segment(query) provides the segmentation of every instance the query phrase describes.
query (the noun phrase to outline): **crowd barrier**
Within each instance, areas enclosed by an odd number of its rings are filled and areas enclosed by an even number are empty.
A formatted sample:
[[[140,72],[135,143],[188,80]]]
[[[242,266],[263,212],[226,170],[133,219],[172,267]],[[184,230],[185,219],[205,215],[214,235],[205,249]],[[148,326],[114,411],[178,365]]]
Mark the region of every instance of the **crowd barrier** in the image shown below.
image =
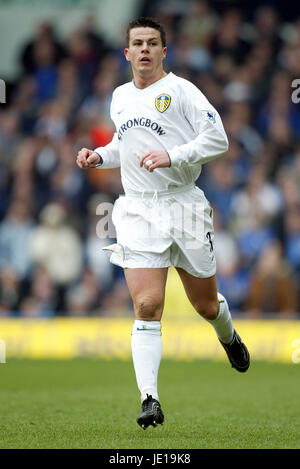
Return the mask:
[[[70,359],[78,357],[91,357],[107,359],[131,359],[131,336],[132,318],[64,318],[42,319],[2,318],[0,322],[0,337],[2,360],[6,355],[6,363],[11,357],[41,359]],[[294,320],[262,320],[234,319],[236,329],[247,345],[253,359],[277,362],[296,363],[300,362],[300,321]],[[163,357],[178,360],[188,360],[203,359],[222,360],[227,359],[224,351],[216,338],[213,328],[201,318],[195,315],[187,318],[167,318],[162,321]]]

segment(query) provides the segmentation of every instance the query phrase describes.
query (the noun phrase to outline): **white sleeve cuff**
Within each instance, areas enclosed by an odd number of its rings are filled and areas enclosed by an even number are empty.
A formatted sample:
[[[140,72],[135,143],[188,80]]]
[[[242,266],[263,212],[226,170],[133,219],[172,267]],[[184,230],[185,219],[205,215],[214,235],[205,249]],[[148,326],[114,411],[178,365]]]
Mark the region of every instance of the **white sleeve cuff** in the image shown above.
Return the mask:
[[[94,168],[100,168],[103,164],[103,159],[99,152],[95,150],[94,149],[95,154],[96,152],[100,158],[100,162],[98,164],[94,165]]]
[[[180,150],[178,146],[174,146],[172,149],[167,151],[170,161],[170,167],[179,167],[181,164],[183,160],[182,161],[182,157],[180,157]]]

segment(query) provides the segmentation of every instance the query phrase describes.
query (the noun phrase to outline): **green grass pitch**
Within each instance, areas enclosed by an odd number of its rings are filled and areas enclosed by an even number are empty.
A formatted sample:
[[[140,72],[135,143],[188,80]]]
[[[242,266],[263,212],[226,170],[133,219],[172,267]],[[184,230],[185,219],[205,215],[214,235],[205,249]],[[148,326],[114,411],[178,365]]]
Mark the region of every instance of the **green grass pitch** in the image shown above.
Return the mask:
[[[135,420],[140,410],[139,394],[137,390],[132,363],[125,361],[104,361],[93,359],[82,359],[66,361],[34,360],[12,360],[0,365],[0,448],[82,448],[135,449],[139,448],[162,449],[225,448],[300,448],[299,365],[253,362],[247,373],[241,374],[231,368],[227,362],[177,362],[162,360],[159,378],[160,399],[165,415],[165,424],[155,429],[150,426],[145,432],[137,425]]]

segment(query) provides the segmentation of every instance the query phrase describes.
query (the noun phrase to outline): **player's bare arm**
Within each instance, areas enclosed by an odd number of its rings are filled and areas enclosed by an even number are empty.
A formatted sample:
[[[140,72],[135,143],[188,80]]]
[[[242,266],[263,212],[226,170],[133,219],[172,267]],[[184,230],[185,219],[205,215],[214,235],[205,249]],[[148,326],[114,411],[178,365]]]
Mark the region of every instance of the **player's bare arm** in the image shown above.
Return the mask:
[[[141,160],[140,161],[140,167],[144,167],[150,172],[154,172],[152,171],[156,168],[160,168],[169,167],[171,166],[171,161],[169,156],[167,152],[166,151],[154,150],[156,151],[151,151],[142,156]]]
[[[99,155],[95,152],[92,150],[86,148],[82,148],[78,153],[76,162],[78,166],[82,169],[87,169],[93,167],[98,164],[101,163],[101,159]]]

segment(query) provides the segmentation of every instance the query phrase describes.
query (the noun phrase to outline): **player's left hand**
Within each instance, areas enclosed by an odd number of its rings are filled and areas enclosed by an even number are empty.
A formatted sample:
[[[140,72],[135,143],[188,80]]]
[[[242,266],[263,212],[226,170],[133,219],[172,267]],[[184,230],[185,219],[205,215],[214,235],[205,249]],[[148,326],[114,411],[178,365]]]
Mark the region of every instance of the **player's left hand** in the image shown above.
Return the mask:
[[[140,161],[140,167],[144,166],[149,172],[154,172],[152,171],[156,168],[170,167],[170,159],[168,154],[166,151],[154,150],[156,151],[151,151],[144,155],[142,157]],[[149,165],[147,165],[147,160],[153,162]]]

